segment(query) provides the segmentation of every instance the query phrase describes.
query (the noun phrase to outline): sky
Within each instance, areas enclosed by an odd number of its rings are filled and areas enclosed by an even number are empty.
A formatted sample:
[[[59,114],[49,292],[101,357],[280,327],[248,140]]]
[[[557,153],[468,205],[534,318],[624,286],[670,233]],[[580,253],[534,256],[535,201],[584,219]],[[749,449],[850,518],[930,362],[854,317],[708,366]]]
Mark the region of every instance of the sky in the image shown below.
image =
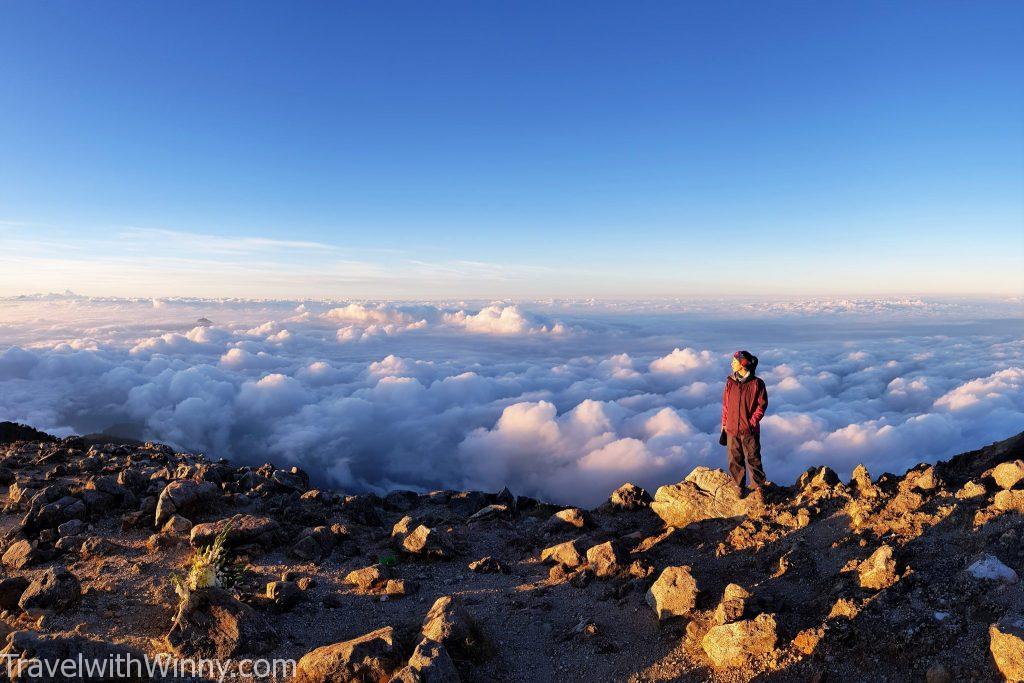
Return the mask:
[[[881,296],[900,295],[1020,297],[1024,288],[1024,5],[1018,2],[544,3],[540,2],[204,3],[64,2],[0,3],[0,296],[69,291],[91,296],[436,299]]]

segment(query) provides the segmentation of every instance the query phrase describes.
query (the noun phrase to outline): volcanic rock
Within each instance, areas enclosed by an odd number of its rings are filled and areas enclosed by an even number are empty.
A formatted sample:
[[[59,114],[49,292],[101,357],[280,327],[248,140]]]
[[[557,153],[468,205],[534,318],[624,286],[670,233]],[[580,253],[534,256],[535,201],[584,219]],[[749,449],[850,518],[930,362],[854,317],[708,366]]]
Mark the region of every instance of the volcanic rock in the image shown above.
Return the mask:
[[[894,584],[900,579],[896,573],[896,565],[893,555],[893,549],[887,545],[882,545],[865,560],[859,564],[857,569],[860,587],[871,590],[881,590]]]
[[[200,482],[192,480],[177,480],[171,482],[164,488],[159,497],[155,514],[155,527],[160,528],[174,514],[180,514],[187,517],[189,512],[209,506],[217,499],[218,491],[216,484],[209,482]]]
[[[401,661],[396,647],[394,628],[384,627],[353,639],[317,648],[300,658],[296,666],[293,683],[335,683],[344,681],[367,682],[387,681],[394,670],[400,666]]]
[[[444,645],[426,638],[422,638],[417,645],[407,665],[394,675],[390,683],[457,683],[461,680],[453,662]]]
[[[712,627],[703,638],[701,643],[705,652],[716,668],[741,666],[751,659],[772,652],[777,641],[776,622],[774,616],[762,613],[753,619],[744,620]]]
[[[19,605],[24,611],[47,610],[63,611],[73,606],[79,601],[81,594],[80,584],[75,575],[63,567],[58,566],[47,570],[33,580],[22,594],[19,600]]]
[[[708,519],[743,517],[747,512],[748,506],[742,498],[741,490],[732,477],[722,470],[697,467],[681,483],[659,487],[650,508],[669,526],[684,527],[692,523]]]
[[[540,558],[542,562],[552,562],[570,568],[575,568],[581,565],[585,562],[585,557],[579,548],[579,544],[578,540],[570,540],[541,550]]]
[[[1024,614],[1016,613],[1009,613],[989,627],[990,650],[997,667],[1007,681],[1016,682],[1024,681]]]
[[[671,617],[682,616],[687,616],[694,610],[699,592],[697,582],[693,577],[689,566],[671,566],[664,569],[658,578],[646,593],[646,601],[654,610],[659,620]]]
[[[191,592],[187,599],[182,601],[166,639],[177,656],[228,659],[243,654],[260,655],[273,647],[277,639],[274,629],[251,607],[235,599],[225,590],[218,588],[209,588]]]
[[[611,494],[609,501],[613,507],[626,510],[633,510],[649,506],[651,502],[651,498],[648,492],[642,488],[631,483],[626,483],[621,486]]]

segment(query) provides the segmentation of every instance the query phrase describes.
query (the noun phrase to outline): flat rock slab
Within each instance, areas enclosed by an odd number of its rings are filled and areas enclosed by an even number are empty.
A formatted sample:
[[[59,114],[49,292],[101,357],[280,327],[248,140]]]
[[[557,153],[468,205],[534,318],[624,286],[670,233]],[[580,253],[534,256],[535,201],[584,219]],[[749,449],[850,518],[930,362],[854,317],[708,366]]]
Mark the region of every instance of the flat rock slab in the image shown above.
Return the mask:
[[[732,477],[722,470],[703,467],[697,467],[680,483],[660,487],[656,492],[654,500],[650,505],[653,510],[668,526],[683,527],[693,523],[709,519],[742,517],[748,513],[748,506],[742,497],[742,492]]]

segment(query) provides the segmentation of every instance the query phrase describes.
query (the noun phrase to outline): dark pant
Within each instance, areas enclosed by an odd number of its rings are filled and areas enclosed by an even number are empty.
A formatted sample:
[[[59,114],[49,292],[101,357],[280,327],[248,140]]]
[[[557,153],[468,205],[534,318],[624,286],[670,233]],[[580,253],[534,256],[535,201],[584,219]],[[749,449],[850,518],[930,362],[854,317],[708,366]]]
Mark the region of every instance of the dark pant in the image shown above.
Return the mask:
[[[728,466],[730,473],[741,488],[744,486],[744,480],[746,472],[749,468],[749,483],[752,488],[760,488],[765,482],[765,474],[762,467],[759,434],[746,433],[737,435],[727,434],[727,440]]]

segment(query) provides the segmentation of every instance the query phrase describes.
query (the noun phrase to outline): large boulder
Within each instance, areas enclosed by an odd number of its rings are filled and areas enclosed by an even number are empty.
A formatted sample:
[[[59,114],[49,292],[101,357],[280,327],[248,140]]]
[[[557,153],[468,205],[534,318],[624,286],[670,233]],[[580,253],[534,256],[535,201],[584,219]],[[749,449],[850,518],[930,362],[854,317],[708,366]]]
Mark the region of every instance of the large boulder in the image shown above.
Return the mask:
[[[190,533],[191,544],[195,547],[211,545],[219,534],[229,527],[225,539],[225,544],[233,547],[249,545],[273,546],[280,536],[280,524],[272,518],[243,514],[237,514],[230,518],[219,520],[215,522],[204,523],[193,526]]]
[[[353,639],[320,647],[304,655],[297,663],[293,683],[340,683],[344,682],[373,683],[388,680],[393,671],[402,664],[396,647],[394,628],[385,627]]]
[[[63,611],[75,605],[81,597],[81,586],[75,575],[63,567],[57,566],[47,570],[35,578],[21,595],[18,603],[21,608],[27,612],[46,610]]]
[[[251,607],[237,600],[226,591],[218,588],[195,590],[181,604],[166,640],[174,652],[179,657],[229,659],[241,654],[259,655],[266,652],[276,644],[277,638],[274,629]]]
[[[699,592],[697,584],[690,571],[690,566],[672,566],[665,568],[661,574],[647,592],[646,601],[654,610],[659,620],[671,617],[682,616],[687,616],[694,610]]]
[[[720,668],[742,666],[752,659],[774,651],[777,639],[776,621],[773,616],[768,614],[761,614],[755,618],[715,626],[710,629],[701,641],[702,647],[715,667]]]
[[[748,506],[742,497],[740,488],[731,476],[722,470],[697,467],[680,483],[659,487],[650,508],[669,526],[684,527],[692,523],[708,519],[741,517],[747,514]]]
[[[991,652],[997,667],[1007,681],[1018,683],[1024,680],[1024,614],[1016,614],[1012,613],[1006,615],[995,624],[991,625],[989,631]]]
[[[207,481],[183,480],[177,480],[169,483],[163,490],[158,499],[155,515],[155,525],[158,529],[175,514],[179,514],[187,518],[191,512],[201,509],[210,505],[216,500],[219,490],[216,484]]]

